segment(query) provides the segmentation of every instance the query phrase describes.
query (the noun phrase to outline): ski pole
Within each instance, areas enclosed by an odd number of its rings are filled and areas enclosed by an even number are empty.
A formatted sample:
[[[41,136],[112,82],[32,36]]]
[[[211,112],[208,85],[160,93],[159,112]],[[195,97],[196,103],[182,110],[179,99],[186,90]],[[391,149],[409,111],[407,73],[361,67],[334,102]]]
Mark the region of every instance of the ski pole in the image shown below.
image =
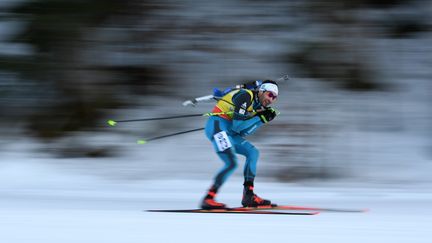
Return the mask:
[[[183,134],[198,131],[206,129],[204,128],[198,128],[196,129],[188,130],[174,133],[160,136],[158,136],[150,138],[144,140],[144,139],[137,140],[137,144],[145,144],[151,141],[164,138],[170,137]]]
[[[145,144],[151,141],[164,138],[170,137],[187,133],[189,133],[197,131],[203,130],[206,128],[198,128],[196,129],[188,130],[174,133],[160,136],[152,137],[153,138],[143,139],[137,140],[137,144]],[[226,112],[223,112],[219,113],[206,113],[202,115],[209,116],[221,114],[226,114]],[[273,108],[269,108],[271,109],[279,115],[280,113],[279,111]]]
[[[220,112],[212,113],[214,112],[195,114],[181,115],[175,116],[161,117],[145,118],[139,119],[119,120],[116,121],[111,119],[107,121],[107,124],[114,127],[115,125],[116,127],[117,123],[131,122],[144,121],[160,120],[171,119],[183,118],[192,117],[200,117],[198,116],[204,117],[215,116],[219,115],[230,114],[235,113],[232,111],[228,111],[230,112]],[[253,111],[256,112],[261,110],[256,110],[258,111]]]
[[[183,115],[173,116],[161,117],[145,118],[139,119],[119,120],[111,120],[111,119],[107,121],[108,125],[112,126],[116,126],[118,122],[119,123],[129,122],[148,121],[158,120],[175,119],[179,118],[196,117],[202,116],[205,117],[219,115],[223,114],[227,114],[234,113],[231,111],[229,112],[210,113],[198,114],[193,114]]]

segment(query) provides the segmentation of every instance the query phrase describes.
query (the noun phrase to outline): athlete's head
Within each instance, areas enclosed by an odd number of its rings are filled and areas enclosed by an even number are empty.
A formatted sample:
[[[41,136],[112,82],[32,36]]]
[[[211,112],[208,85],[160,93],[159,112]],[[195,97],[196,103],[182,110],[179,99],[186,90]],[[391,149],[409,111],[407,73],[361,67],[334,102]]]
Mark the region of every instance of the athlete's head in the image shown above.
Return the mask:
[[[260,86],[258,90],[258,98],[261,104],[266,107],[270,105],[276,101],[278,94],[278,86],[276,82],[271,80],[265,80]]]

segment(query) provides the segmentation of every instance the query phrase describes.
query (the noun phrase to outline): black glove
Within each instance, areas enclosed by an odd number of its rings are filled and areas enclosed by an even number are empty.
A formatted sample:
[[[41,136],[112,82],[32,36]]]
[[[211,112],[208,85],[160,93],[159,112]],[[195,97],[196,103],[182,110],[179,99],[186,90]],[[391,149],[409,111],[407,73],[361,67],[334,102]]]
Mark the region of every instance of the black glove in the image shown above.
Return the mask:
[[[277,114],[275,110],[272,108],[267,108],[264,110],[256,113],[256,115],[260,118],[263,123],[267,123],[271,121],[275,118]]]

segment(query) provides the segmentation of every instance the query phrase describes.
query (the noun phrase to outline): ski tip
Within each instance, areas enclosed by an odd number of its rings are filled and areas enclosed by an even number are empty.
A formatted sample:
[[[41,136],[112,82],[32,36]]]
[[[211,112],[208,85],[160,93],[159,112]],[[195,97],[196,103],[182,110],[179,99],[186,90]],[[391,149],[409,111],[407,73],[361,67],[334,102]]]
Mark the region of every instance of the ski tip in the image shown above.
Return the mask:
[[[145,140],[137,140],[137,144],[142,145],[147,143],[147,141]]]
[[[113,120],[109,120],[108,119],[107,124],[113,127],[116,126],[117,122]]]

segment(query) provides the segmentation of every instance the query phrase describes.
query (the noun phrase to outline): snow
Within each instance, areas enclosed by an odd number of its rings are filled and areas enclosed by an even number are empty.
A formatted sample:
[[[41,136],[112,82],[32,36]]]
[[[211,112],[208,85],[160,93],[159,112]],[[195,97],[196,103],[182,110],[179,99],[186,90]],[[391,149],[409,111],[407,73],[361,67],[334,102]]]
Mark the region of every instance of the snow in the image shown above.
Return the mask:
[[[29,163],[8,163],[0,168],[0,242],[17,243],[26,242],[39,243],[62,242],[66,243],[121,242],[238,242],[242,241],[307,242],[430,242],[432,222],[429,207],[432,202],[432,194],[430,188],[382,186],[366,187],[358,184],[312,183],[307,184],[293,183],[280,183],[265,181],[257,183],[256,190],[262,196],[282,204],[353,209],[369,208],[368,213],[336,213],[326,212],[313,216],[264,215],[200,214],[151,213],[144,210],[152,209],[184,209],[196,207],[209,182],[205,180],[196,180],[190,179],[130,181],[124,180],[111,180],[56,171],[51,167]],[[219,198],[232,206],[239,206],[242,188],[240,178],[233,178],[223,188]]]

